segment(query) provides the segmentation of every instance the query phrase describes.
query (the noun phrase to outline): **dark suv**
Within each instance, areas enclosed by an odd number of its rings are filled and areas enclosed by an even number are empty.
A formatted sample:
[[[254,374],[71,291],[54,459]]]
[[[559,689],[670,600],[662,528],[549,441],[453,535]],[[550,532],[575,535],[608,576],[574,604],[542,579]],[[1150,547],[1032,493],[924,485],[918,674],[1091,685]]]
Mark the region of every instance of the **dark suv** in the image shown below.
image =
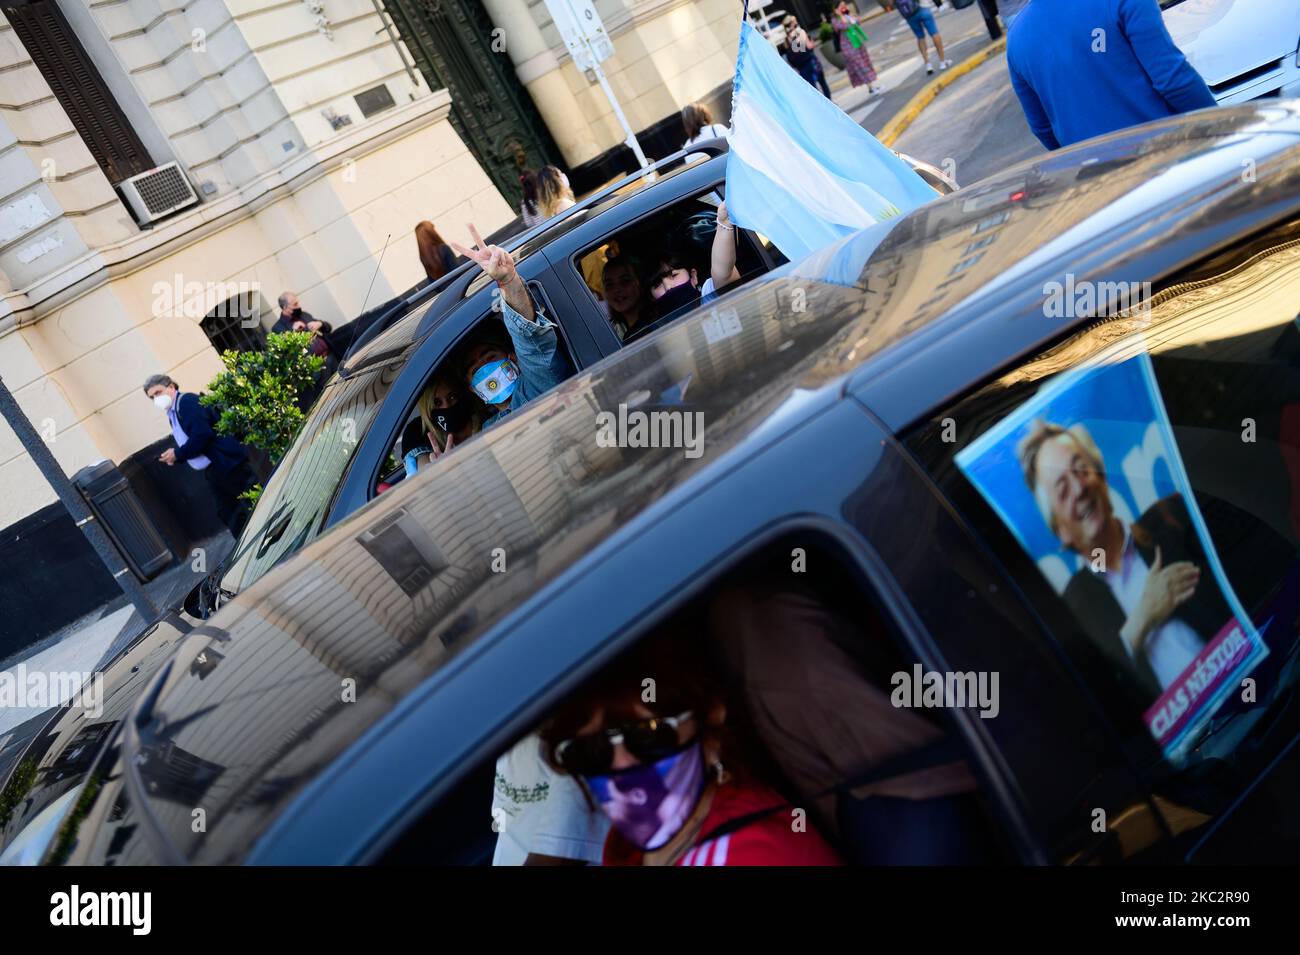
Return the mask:
[[[993,859],[1075,863],[1107,861],[1267,861],[1292,858],[1300,836],[1297,794],[1300,457],[1295,369],[1300,366],[1300,112],[1278,104],[1207,111],[1137,128],[1051,154],[849,238],[589,367],[433,468],[359,508],[240,593],[183,641],[105,744],[46,858],[91,864],[485,862],[493,849],[493,762],[625,651],[664,629],[713,642],[720,601],[792,592],[843,626],[842,665],[778,748],[764,735],[772,787],[802,799],[783,754],[847,755],[842,733],[867,717],[846,700],[924,674],[988,676],[994,696],[957,704],[904,695],[958,750],[976,783],[974,828]],[[1155,578],[1167,565],[1198,564],[1206,615],[1156,618],[1125,650],[1107,639],[1126,635],[1145,607],[1088,552],[1065,562],[1097,515],[1115,510],[1124,567]],[[924,834],[903,826],[879,839],[832,838],[845,859],[876,863]],[[635,412],[698,421],[694,440],[654,441],[624,428]],[[378,471],[344,479],[344,492],[364,499]],[[1137,302],[1095,297],[1100,286],[1141,288]],[[397,436],[402,414],[375,412],[384,440]],[[560,239],[544,250],[566,258],[586,245]],[[1025,442],[1040,418],[1060,428]],[[1046,469],[1049,455],[1074,448],[1059,470]],[[450,346],[439,330],[415,349]],[[330,521],[322,503],[307,528]]]

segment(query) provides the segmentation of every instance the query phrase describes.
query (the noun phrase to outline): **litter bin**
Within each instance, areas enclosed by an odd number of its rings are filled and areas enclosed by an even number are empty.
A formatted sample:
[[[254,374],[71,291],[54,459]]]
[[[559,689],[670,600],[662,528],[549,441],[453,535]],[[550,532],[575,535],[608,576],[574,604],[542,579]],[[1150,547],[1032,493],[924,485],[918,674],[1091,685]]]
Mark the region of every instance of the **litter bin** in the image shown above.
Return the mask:
[[[170,549],[149,517],[128,481],[114,463],[106,460],[84,467],[73,476],[72,481],[85,499],[95,517],[139,580],[148,582],[174,560]]]

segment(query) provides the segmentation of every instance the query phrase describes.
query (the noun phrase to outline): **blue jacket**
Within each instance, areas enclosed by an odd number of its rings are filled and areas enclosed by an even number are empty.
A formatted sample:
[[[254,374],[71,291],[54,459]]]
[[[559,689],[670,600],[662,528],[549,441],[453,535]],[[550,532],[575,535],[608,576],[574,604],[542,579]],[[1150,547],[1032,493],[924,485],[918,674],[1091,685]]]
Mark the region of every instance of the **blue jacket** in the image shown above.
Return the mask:
[[[176,448],[177,461],[184,461],[205,454],[219,473],[226,473],[239,465],[248,462],[244,446],[234,438],[218,434],[212,429],[219,417],[215,409],[201,405],[197,393],[179,393],[176,411],[178,421],[187,438],[186,442]]]
[[[1053,149],[1116,130],[1200,108],[1214,106],[1216,102],[1205,82],[1186,60],[1167,32],[1156,0],[1031,0],[1015,19],[1008,33],[1007,57],[1011,81],[1032,131],[1047,149]]]
[[[558,347],[558,330],[534,298],[533,303],[535,315],[533,322],[526,319],[508,304],[502,296],[500,301],[503,320],[512,340],[519,370],[519,380],[507,407],[498,412],[484,422],[485,429],[498,422],[509,413],[554,387],[571,375],[572,371],[564,354]]]
[[[507,405],[484,421],[481,429],[485,430],[505,418],[509,413],[554,387],[572,375],[572,370],[564,354],[558,347],[558,330],[534,298],[533,302],[535,317],[533,321],[526,319],[501,298],[500,302],[503,320],[511,338],[519,370],[519,379]],[[405,453],[402,463],[407,477],[417,474],[419,457],[430,452],[426,444]]]

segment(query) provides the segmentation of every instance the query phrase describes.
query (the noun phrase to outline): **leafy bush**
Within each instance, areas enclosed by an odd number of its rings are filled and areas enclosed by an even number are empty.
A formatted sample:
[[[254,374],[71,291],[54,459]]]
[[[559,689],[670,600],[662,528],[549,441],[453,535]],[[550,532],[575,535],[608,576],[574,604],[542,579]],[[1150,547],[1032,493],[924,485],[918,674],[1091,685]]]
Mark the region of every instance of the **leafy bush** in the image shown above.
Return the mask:
[[[221,409],[216,431],[266,452],[276,464],[288,450],[304,419],[299,399],[313,387],[324,364],[324,359],[310,354],[308,346],[313,334],[309,331],[268,334],[264,350],[225,351],[221,357],[226,370],[211,381],[200,402]]]
[[[819,25],[819,42],[833,41],[835,35],[835,31],[831,24],[823,21]]]
[[[0,795],[0,831],[7,827],[16,809],[34,785],[38,773],[35,759],[28,758],[23,760],[17,765]]]

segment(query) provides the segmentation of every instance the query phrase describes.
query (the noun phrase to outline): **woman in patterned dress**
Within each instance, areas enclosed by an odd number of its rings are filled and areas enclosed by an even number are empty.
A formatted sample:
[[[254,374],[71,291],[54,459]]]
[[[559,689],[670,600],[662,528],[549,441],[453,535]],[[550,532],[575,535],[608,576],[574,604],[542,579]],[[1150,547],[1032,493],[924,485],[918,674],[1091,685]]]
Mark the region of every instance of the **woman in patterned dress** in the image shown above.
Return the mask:
[[[868,39],[861,27],[857,16],[853,15],[847,2],[841,2],[836,9],[836,14],[833,20],[833,27],[840,35],[840,50],[845,62],[845,67],[854,88],[867,83],[870,92],[878,94],[882,90],[876,82],[877,76],[868,52],[866,44]]]

